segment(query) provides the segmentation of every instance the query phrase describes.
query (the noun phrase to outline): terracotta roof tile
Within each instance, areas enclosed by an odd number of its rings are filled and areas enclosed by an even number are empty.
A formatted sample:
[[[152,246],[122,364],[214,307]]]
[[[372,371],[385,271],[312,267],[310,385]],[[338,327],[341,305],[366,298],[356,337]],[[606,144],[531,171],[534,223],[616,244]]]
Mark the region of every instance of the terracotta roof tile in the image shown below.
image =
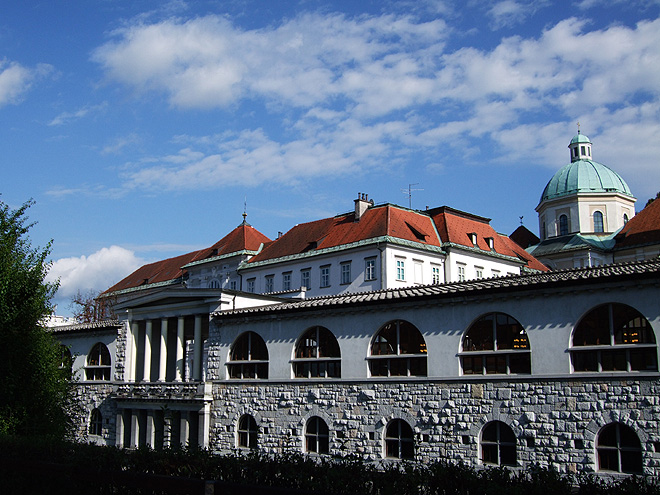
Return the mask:
[[[373,207],[366,210],[359,221],[355,221],[355,214],[351,213],[297,225],[291,229],[270,245],[265,246],[262,252],[252,258],[249,263],[285,257],[306,252],[331,248],[384,236],[389,236],[426,245],[430,245],[440,247],[440,243],[431,220],[427,215],[392,205],[387,204]]]
[[[627,223],[615,237],[616,244],[614,250],[630,248],[634,246],[638,246],[655,243],[660,243],[660,200],[655,200],[631,219]]]
[[[181,279],[186,273],[184,266],[190,263],[203,260],[212,257],[225,255],[246,250],[257,252],[263,243],[270,242],[270,239],[248,224],[243,222],[211,247],[142,266],[125,278],[104,292],[107,293],[134,288],[144,285],[161,283]]]

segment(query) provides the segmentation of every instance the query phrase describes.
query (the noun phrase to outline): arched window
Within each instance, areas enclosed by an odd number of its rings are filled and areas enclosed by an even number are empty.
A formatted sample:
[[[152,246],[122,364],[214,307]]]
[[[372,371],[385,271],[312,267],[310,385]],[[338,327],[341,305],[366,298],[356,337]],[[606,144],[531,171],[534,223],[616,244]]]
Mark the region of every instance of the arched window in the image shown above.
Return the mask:
[[[323,419],[317,416],[314,416],[307,421],[305,428],[305,448],[306,452],[321,454],[329,454],[329,430],[327,425]]]
[[[87,380],[104,381],[109,381],[111,372],[111,361],[110,354],[107,347],[101,343],[97,343],[92,348],[87,358],[85,371]]]
[[[531,374],[531,352],[527,335],[521,324],[509,315],[502,313],[489,313],[476,320],[469,328],[463,337],[460,357],[463,374]]]
[[[341,365],[339,345],[334,335],[325,327],[317,326],[307,330],[299,339],[295,348],[295,355],[293,362],[294,376],[297,378],[339,378],[341,375]]]
[[[423,337],[418,329],[409,322],[402,320],[394,320],[384,325],[373,338],[370,349],[369,363],[371,376],[427,376],[427,348]]]
[[[599,211],[595,211],[593,214],[594,228],[594,232],[597,233],[603,233],[604,231],[603,214]]]
[[[566,235],[569,233],[568,222],[568,218],[565,214],[561,214],[559,218],[559,235]]]
[[[255,418],[247,413],[246,415],[241,416],[238,423],[237,438],[238,447],[243,448],[256,449],[258,445],[258,429]]]
[[[89,424],[89,434],[91,435],[102,436],[102,415],[98,408],[94,408],[91,413]]]
[[[387,424],[385,436],[385,456],[388,458],[405,459],[410,460],[414,459],[414,437],[412,428],[407,422],[401,419],[394,419]]]
[[[580,321],[574,330],[570,352],[574,372],[627,371],[658,371],[656,340],[650,324],[646,318],[634,308],[620,303],[609,303],[597,307],[588,312]]]
[[[624,214],[623,217],[623,222],[625,226],[628,223],[629,219],[628,215],[626,214]]]
[[[243,379],[263,379],[268,378],[268,351],[265,342],[259,335],[254,332],[249,331],[244,333],[238,337],[232,346],[230,353],[230,359],[227,365],[230,378]]]
[[[208,288],[214,289],[218,289],[221,288],[221,285],[218,279],[211,279],[208,284]]]
[[[485,464],[513,466],[517,466],[516,438],[512,429],[506,424],[500,421],[491,421],[484,426],[481,433],[481,461]]]
[[[60,360],[60,364],[59,368],[67,372],[68,373],[72,373],[73,362],[73,358],[70,349],[64,345],[60,345],[60,349],[61,355]]]
[[[607,425],[601,429],[598,435],[596,444],[599,471],[610,471],[633,474],[642,472],[642,448],[638,437],[633,429],[621,423],[615,422]]]

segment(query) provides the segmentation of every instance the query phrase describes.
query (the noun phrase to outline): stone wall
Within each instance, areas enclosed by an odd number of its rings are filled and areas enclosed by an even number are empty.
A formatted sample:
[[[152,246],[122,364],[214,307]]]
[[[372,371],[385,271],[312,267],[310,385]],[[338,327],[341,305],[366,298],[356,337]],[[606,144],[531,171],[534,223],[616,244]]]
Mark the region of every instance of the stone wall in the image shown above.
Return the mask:
[[[655,452],[660,440],[660,385],[656,380],[639,376],[632,379],[615,379],[611,377],[517,380],[464,380],[460,382],[421,380],[404,381],[309,383],[286,382],[262,384],[245,382],[237,383],[214,383],[210,439],[211,450],[228,453],[236,448],[236,426],[241,414],[252,414],[259,428],[259,448],[271,453],[304,452],[304,430],[306,422],[312,416],[322,417],[330,428],[330,454],[355,454],[372,461],[383,459],[385,426],[393,418],[405,419],[415,432],[415,459],[426,462],[438,459],[446,459],[479,465],[479,445],[481,428],[489,421],[499,420],[509,425],[516,435],[518,464],[523,467],[532,463],[553,467],[561,472],[592,472],[596,470],[596,436],[601,427],[615,421],[628,425],[637,433],[642,446],[645,473],[660,475],[660,454]]]

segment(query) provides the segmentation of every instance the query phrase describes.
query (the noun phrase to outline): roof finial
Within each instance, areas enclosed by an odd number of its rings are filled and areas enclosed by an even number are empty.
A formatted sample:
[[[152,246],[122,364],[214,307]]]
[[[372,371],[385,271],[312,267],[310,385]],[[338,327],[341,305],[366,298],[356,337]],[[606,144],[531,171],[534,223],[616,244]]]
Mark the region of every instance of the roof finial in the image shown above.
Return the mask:
[[[580,134],[580,123],[578,120],[577,124],[578,130],[578,134]]]
[[[243,224],[244,224],[248,223],[246,222],[247,212],[246,213],[247,207],[247,200],[245,196],[244,201],[244,211],[242,215],[243,217]]]
[[[519,217],[520,219],[520,224],[522,227],[523,223],[523,217],[525,216],[521,216]]]

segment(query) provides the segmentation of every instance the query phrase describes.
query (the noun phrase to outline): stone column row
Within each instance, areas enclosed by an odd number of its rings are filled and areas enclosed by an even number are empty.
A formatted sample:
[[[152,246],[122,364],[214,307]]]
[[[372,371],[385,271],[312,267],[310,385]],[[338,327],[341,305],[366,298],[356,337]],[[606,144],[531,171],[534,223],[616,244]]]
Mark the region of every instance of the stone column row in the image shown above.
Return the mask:
[[[116,418],[116,433],[115,446],[120,447],[137,448],[141,446],[147,446],[151,448],[164,447],[174,447],[178,445],[185,445],[192,441],[201,447],[206,447],[209,428],[209,408],[207,404],[201,411],[181,411],[175,414],[157,417],[157,411],[153,410],[127,409],[119,409]]]
[[[127,376],[127,381],[137,381],[138,353],[141,349],[143,359],[142,380],[147,381],[166,381],[168,359],[175,358],[175,372],[174,381],[179,382],[184,379],[185,317],[181,316],[177,320],[177,331],[174,349],[168,349],[168,335],[169,330],[167,317],[159,320],[146,320],[144,334],[141,339],[139,321],[132,321],[130,325],[131,333],[128,343],[131,347],[130,359]],[[202,328],[202,315],[194,315],[194,338],[192,380],[200,381],[202,377],[202,359],[203,351]],[[154,323],[160,321],[160,333],[154,336]],[[152,380],[152,366],[157,363],[157,375],[156,380]],[[153,351],[156,347],[158,341],[158,352],[155,356]]]

